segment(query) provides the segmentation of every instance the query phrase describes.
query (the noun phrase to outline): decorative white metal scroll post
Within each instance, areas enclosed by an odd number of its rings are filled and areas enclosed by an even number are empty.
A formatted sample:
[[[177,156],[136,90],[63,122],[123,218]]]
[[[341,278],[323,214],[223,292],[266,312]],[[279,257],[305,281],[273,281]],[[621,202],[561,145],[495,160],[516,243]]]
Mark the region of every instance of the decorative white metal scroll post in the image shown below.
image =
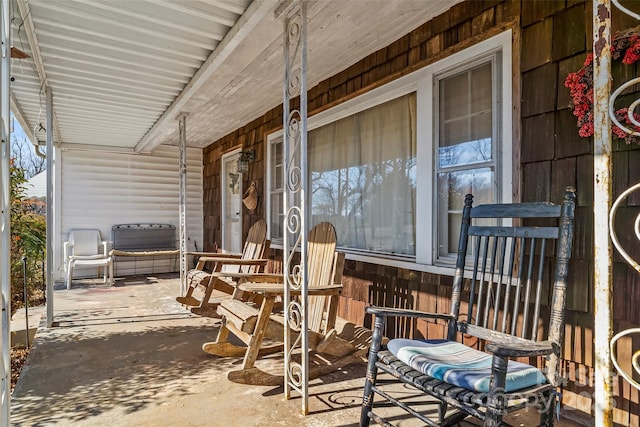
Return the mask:
[[[608,112],[608,104],[610,93],[611,30],[611,9],[610,0],[593,0],[593,9],[594,100],[593,107],[594,133],[594,285],[595,289],[594,314],[595,318],[594,337],[595,363],[595,424],[603,427],[612,426],[612,404],[613,394],[609,343],[612,333],[611,298],[612,248],[609,240],[608,215],[611,204],[611,127]]]
[[[2,0],[0,7],[1,18],[0,23],[0,29],[2,45],[1,49],[2,57],[0,65],[0,133],[1,140],[0,157],[0,281],[0,300],[2,312],[1,319],[1,330],[0,334],[2,350],[1,357],[2,382],[0,392],[1,411],[0,416],[0,425],[9,425],[10,415],[10,319],[10,226],[9,169],[10,147],[9,119],[10,63],[10,7],[9,0]]]
[[[185,295],[186,291],[187,257],[186,230],[186,209],[187,191],[186,187],[187,183],[186,136],[186,120],[189,113],[182,113],[178,116],[179,124],[179,227],[180,249],[180,295]]]
[[[284,129],[283,150],[285,157],[285,176],[284,207],[285,217],[284,238],[285,316],[287,320],[285,328],[285,398],[289,399],[293,389],[302,395],[302,413],[306,415],[308,411],[308,331],[307,308],[308,295],[307,254],[308,217],[307,140],[307,94],[306,63],[307,41],[306,34],[307,24],[306,13],[307,3],[303,0],[296,0],[288,5],[287,9],[281,12],[276,11],[277,16],[284,15],[284,62],[285,70],[283,104]],[[300,299],[291,299],[291,289],[300,290]],[[299,96],[299,108],[291,110],[292,101]],[[300,252],[299,264],[293,261],[298,247]],[[293,356],[298,348],[301,361],[294,361]],[[292,340],[292,332],[297,337]]]

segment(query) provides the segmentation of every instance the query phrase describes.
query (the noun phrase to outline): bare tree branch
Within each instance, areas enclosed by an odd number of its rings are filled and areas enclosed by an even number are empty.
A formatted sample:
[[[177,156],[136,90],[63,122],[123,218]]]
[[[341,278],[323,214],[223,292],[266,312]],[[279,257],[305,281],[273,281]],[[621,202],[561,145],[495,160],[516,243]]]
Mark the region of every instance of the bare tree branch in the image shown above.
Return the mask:
[[[28,179],[41,172],[46,169],[46,159],[37,155],[35,152],[35,148],[33,145],[24,134],[17,134],[13,133],[11,137],[11,156],[14,160],[16,165],[24,170],[25,176]]]

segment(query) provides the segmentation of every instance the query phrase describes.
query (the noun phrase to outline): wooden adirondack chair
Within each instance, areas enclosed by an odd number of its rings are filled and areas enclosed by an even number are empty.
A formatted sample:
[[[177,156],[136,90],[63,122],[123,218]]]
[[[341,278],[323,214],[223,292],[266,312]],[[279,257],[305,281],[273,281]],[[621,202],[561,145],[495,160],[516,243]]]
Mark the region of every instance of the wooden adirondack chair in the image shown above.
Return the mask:
[[[283,335],[284,319],[272,315],[276,299],[284,295],[283,275],[264,274],[243,275],[237,289],[254,294],[259,294],[263,297],[259,307],[237,299],[224,300],[218,308],[218,312],[224,319],[216,341],[203,344],[202,349],[209,354],[223,357],[244,355],[242,369],[247,370],[253,367],[257,358],[261,355],[283,350],[282,342],[267,346],[262,346],[264,336],[281,340]],[[336,236],[334,227],[330,223],[324,222],[317,225],[311,230],[308,241],[308,260],[309,290],[308,319],[310,348],[320,352],[331,350],[345,353],[349,350],[336,335],[335,325],[344,261],[344,254],[336,252]],[[228,341],[229,332],[239,338],[247,347],[237,346]],[[291,295],[300,295],[294,291]]]
[[[482,419],[485,426],[502,426],[502,416],[529,405],[538,407],[541,415],[541,425],[553,425],[559,374],[559,359],[563,341],[566,282],[572,243],[575,193],[568,188],[562,206],[545,203],[531,203],[472,206],[472,197],[468,195],[465,201],[451,301],[450,313],[428,313],[402,309],[369,307],[367,311],[375,316],[374,333],[369,355],[360,423],[361,427],[368,426],[371,420],[384,425],[391,425],[384,417],[383,406],[396,405],[429,426],[452,425],[469,415]],[[392,339],[382,350],[383,329],[387,318],[398,316],[445,321],[448,325],[448,335],[445,340]],[[437,420],[428,417],[399,396],[377,381],[378,371],[386,372],[417,390],[437,399]],[[545,370],[509,358],[534,358],[546,356]],[[484,344],[484,352],[468,346],[456,340],[458,333]],[[511,226],[498,222],[522,217],[537,226]],[[377,408],[373,408],[376,394],[386,401]],[[454,408],[453,414],[446,414],[448,407]]]
[[[235,279],[228,275],[235,273],[256,273],[267,264],[267,260],[270,243],[266,238],[266,221],[259,220],[250,228],[241,254],[225,253],[210,253],[198,252],[191,255],[200,255],[196,268],[189,271],[187,275],[187,281],[189,285],[186,295],[177,297],[176,300],[180,303],[188,306],[192,306],[191,311],[196,314],[207,315],[215,314],[215,310],[221,300],[211,301],[212,292],[216,290],[232,295],[235,290]],[[194,297],[193,293],[199,285],[205,290],[201,301]]]

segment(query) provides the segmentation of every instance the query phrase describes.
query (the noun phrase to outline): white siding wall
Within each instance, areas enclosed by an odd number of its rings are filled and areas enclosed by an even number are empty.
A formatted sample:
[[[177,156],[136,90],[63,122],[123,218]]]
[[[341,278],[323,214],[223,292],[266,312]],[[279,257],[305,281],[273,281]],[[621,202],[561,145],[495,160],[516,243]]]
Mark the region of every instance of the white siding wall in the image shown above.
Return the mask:
[[[98,228],[104,240],[112,240],[111,227],[116,224],[133,223],[160,223],[176,225],[176,239],[179,239],[179,228],[178,207],[179,197],[178,146],[160,146],[151,154],[128,154],[73,150],[62,152],[61,173],[60,242],[67,241],[69,230],[77,228]],[[195,241],[199,250],[203,249],[202,164],[202,149],[189,148],[187,154],[187,222],[188,250],[195,250]],[[173,260],[139,259],[119,262],[116,266],[118,276],[136,273],[141,274],[175,271],[179,264]],[[60,245],[55,267],[57,279],[63,278],[62,249]],[[95,270],[83,273],[96,274]]]

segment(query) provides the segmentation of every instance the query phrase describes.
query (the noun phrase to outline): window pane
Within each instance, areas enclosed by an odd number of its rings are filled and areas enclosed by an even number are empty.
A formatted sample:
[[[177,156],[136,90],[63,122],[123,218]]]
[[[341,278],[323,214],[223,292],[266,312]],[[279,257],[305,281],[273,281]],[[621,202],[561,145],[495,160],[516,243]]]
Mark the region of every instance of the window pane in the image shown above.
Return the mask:
[[[284,215],[282,214],[283,204],[283,193],[272,193],[270,203],[270,221],[271,239],[278,239],[283,237],[283,225]]]
[[[270,165],[271,178],[270,179],[269,221],[270,239],[278,240],[283,238],[283,192],[282,194],[284,184],[283,143],[282,139],[272,141],[269,147]]]
[[[309,157],[312,224],[327,220],[336,227],[339,245],[348,248],[411,255],[415,255],[415,209],[416,163],[415,113],[416,107],[415,93],[388,102],[309,132]]]
[[[486,203],[491,203],[495,201],[494,187],[494,168],[480,168],[454,172],[438,173],[438,204],[439,208],[438,245],[438,255],[442,256],[457,252],[461,215],[466,194],[472,194],[474,198],[474,205]]]
[[[491,61],[476,68],[439,80],[439,130],[438,166],[442,168],[491,161],[493,154],[493,130]]]
[[[492,89],[491,62],[488,62],[470,71],[471,87],[471,94],[470,98],[471,106],[471,113],[476,113],[486,111],[490,111],[492,107]]]
[[[282,189],[283,185],[283,176],[284,170],[283,159],[283,155],[282,151],[283,145],[282,141],[275,142],[277,143],[272,143],[271,148],[271,153],[272,163],[271,167],[272,175],[271,190]]]
[[[469,77],[468,73],[461,73],[441,81],[441,98],[448,101],[442,105],[442,119],[447,121],[466,113],[466,107],[469,102],[469,93],[468,83]],[[464,110],[459,109],[464,106]]]
[[[471,139],[474,143],[478,141],[485,141],[486,148],[489,148],[488,152],[481,155],[482,160],[486,161],[491,159],[491,149],[492,127],[492,118],[491,111],[488,111],[475,115],[471,117]]]
[[[444,148],[451,147],[455,150],[457,145],[466,143],[466,142],[470,141],[469,118],[465,116],[464,118],[452,120],[447,122],[443,122],[443,132],[441,136],[441,146]]]

